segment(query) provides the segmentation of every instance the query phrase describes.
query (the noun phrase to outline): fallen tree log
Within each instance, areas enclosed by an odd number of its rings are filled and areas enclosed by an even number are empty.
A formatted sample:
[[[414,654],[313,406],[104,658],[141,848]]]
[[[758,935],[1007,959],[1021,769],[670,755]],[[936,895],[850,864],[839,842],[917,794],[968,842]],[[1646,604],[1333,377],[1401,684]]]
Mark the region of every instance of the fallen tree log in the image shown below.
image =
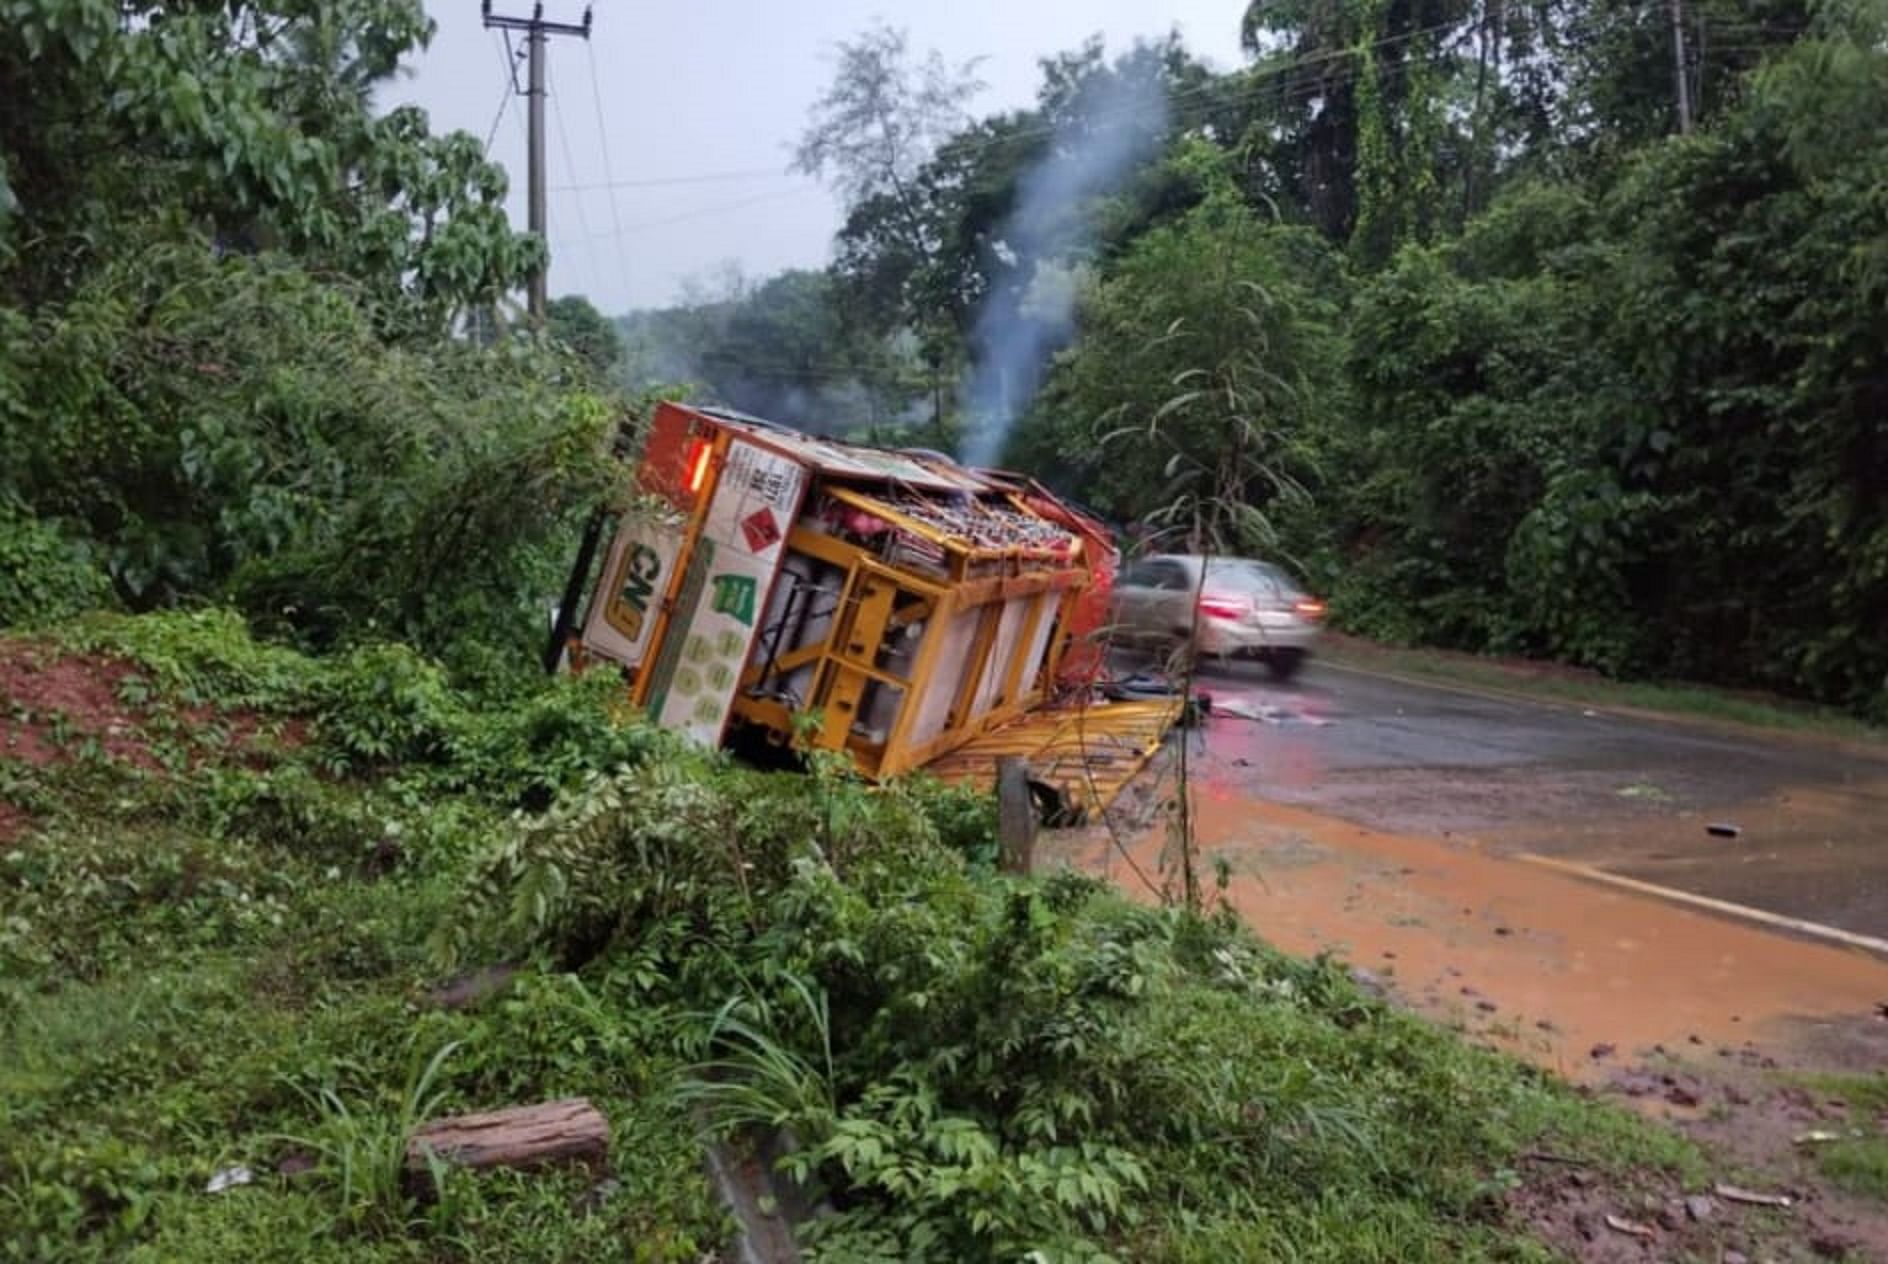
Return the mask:
[[[585,1098],[573,1098],[483,1113],[447,1117],[421,1125],[407,1141],[407,1166],[415,1174],[428,1171],[428,1152],[445,1161],[473,1169],[500,1167],[530,1169],[560,1163],[580,1164],[600,1173],[606,1163],[609,1140],[608,1120]]]

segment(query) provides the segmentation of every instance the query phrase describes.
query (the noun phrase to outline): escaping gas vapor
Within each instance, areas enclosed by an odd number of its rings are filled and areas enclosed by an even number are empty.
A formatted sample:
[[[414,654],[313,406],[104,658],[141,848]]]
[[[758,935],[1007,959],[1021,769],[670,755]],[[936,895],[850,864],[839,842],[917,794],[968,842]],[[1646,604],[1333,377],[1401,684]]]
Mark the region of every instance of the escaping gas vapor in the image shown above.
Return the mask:
[[[970,465],[990,465],[1001,455],[1014,421],[1035,396],[1052,354],[1070,339],[1082,267],[1092,239],[1088,202],[1118,187],[1130,173],[1156,151],[1165,133],[1167,97],[1159,71],[1143,59],[1131,59],[1095,76],[1095,87],[1085,90],[1074,108],[1058,125],[1046,157],[1020,180],[1017,206],[1001,228],[991,251],[1003,265],[977,317],[972,336],[973,366],[965,391],[967,422],[961,457]]]

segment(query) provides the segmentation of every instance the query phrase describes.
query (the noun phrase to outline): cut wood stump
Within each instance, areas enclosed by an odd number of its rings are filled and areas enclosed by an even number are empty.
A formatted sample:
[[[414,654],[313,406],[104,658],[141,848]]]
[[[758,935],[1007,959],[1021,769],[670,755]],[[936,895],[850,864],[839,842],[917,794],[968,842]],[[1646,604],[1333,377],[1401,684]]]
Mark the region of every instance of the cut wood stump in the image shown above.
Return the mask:
[[[609,1139],[608,1121],[587,1098],[572,1098],[484,1113],[448,1117],[422,1124],[407,1141],[407,1167],[416,1174],[428,1171],[428,1150],[445,1161],[474,1169],[501,1167],[528,1169],[563,1163],[582,1165],[600,1173],[606,1162]]]

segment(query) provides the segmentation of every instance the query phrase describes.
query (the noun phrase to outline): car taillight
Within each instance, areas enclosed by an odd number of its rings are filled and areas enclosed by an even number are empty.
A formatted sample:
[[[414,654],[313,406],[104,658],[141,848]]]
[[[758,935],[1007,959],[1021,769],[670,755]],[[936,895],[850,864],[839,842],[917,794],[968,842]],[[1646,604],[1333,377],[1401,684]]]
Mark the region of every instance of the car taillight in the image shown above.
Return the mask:
[[[1326,606],[1324,602],[1311,598],[1296,599],[1292,604],[1293,612],[1303,618],[1310,619],[1320,619],[1326,614]]]
[[[1199,600],[1199,609],[1201,614],[1206,617],[1230,620],[1244,619],[1251,612],[1251,602],[1245,597],[1210,594],[1203,594]]]

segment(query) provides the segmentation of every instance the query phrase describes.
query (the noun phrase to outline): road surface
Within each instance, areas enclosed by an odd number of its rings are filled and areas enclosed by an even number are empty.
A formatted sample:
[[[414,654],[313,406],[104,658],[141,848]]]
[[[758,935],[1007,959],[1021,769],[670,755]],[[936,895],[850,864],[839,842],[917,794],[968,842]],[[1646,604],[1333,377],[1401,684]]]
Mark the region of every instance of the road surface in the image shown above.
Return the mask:
[[[1888,753],[1679,720],[1663,720],[1417,682],[1340,664],[1315,662],[1290,685],[1271,683],[1262,668],[1241,664],[1208,676],[1201,684],[1223,706],[1258,713],[1260,720],[1220,717],[1206,737],[1207,754],[1218,772],[1264,799],[1318,811],[1383,831],[1461,841],[1495,854],[1534,853],[1564,858],[1616,873],[1888,940]],[[1710,826],[1730,826],[1735,837],[1712,834]]]
[[[1837,745],[1425,684],[1317,662],[1287,686],[1243,665],[1201,680],[1216,702],[1206,726],[1187,734],[1203,869],[1254,930],[1288,952],[1335,954],[1418,1009],[1578,1079],[1603,1079],[1625,1061],[1671,1054],[1800,1067],[1873,1067],[1888,1062],[1888,957],[1815,934],[1794,934],[1528,860],[1537,855],[1875,938],[1888,937],[1888,758]],[[1049,833],[1038,855],[1105,874],[1142,899],[1172,877],[1174,857],[1159,810],[1174,797],[1172,755],[1132,786],[1114,815],[1115,827]],[[1736,826],[1733,839],[1706,832],[1713,823]]]

